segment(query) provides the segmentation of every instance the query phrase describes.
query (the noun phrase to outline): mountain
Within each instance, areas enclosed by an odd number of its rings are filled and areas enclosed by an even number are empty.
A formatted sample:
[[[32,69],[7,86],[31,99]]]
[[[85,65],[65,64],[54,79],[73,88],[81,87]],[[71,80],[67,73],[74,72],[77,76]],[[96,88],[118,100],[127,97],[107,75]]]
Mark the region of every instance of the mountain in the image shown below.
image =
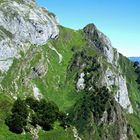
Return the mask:
[[[137,61],[140,63],[140,57],[129,57],[130,60],[134,62]]]
[[[0,3],[0,74],[0,140],[56,140],[131,140],[136,140],[140,139],[140,66],[132,62],[117,51],[111,44],[110,40],[93,24],[89,24],[80,30],[75,30],[64,27],[58,24],[56,15],[47,10],[38,6],[34,0],[1,0]]]

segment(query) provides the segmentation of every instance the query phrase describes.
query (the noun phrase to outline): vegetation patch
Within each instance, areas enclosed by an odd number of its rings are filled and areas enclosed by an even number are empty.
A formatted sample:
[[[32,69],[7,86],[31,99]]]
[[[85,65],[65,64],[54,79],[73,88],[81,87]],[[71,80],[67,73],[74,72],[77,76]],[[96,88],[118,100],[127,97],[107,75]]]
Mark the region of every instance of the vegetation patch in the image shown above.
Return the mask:
[[[94,88],[94,91],[84,91],[80,94],[84,94],[84,97],[77,102],[74,107],[73,119],[75,124],[79,127],[76,128],[83,128],[78,126],[80,125],[80,126],[84,124],[85,126],[88,125],[88,121],[91,120],[92,116],[94,118],[94,122],[98,124],[98,123],[102,117],[105,110],[106,110],[110,107],[114,105],[114,100],[112,96],[110,95],[112,95],[106,87],[98,88]],[[83,129],[85,129],[84,127]]]
[[[11,111],[11,114],[6,118],[5,123],[9,128],[9,130],[15,133],[19,134],[23,132],[23,130],[28,131],[27,124],[31,124],[32,126],[37,127],[38,124],[40,126],[44,129],[42,130],[48,131],[52,129],[55,122],[58,121],[60,122],[60,126],[65,127],[66,127],[67,123],[67,117],[64,113],[59,111],[59,109],[55,103],[51,102],[46,102],[46,100],[42,99],[39,101],[31,97],[28,98],[22,101],[19,97],[16,101],[15,101]]]
[[[77,52],[75,53],[73,57],[72,63],[70,64],[69,69],[70,73],[71,73],[75,72],[76,74],[75,75],[76,83],[79,76],[82,72],[86,75],[84,77],[85,83],[85,89],[88,90],[90,89],[88,88],[92,88],[97,85],[96,84],[99,79],[101,73],[100,69],[101,67],[98,61],[98,57],[94,54],[95,55],[91,54],[87,54],[89,53],[85,50],[81,50],[83,51]]]
[[[139,86],[138,88],[140,91],[140,63],[136,61],[135,63],[134,61],[134,66],[136,74],[137,74],[137,80],[136,81]]]

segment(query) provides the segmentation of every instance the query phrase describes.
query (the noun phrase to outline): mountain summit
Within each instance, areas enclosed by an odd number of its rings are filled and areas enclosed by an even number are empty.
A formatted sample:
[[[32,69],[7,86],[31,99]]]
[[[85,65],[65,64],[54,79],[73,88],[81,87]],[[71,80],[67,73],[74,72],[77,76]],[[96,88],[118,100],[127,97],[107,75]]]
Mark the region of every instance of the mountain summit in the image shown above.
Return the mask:
[[[37,6],[35,0],[1,0],[0,3],[0,140],[48,140],[136,140],[140,139],[140,91],[140,67],[138,63],[134,63],[130,61],[116,50],[112,45],[110,40],[93,24],[89,24],[82,29],[76,31],[59,25],[56,15],[43,8]]]

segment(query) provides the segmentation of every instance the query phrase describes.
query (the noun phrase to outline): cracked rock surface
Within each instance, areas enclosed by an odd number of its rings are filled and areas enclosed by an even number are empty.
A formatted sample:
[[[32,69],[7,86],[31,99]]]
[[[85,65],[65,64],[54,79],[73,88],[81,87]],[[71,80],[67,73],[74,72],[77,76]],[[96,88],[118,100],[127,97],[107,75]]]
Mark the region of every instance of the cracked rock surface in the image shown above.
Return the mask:
[[[47,10],[36,5],[35,1],[31,0],[23,0],[19,3],[18,1],[14,0],[15,1],[7,0],[3,0],[0,4],[0,55],[0,71],[5,72],[3,71],[7,71],[12,64],[13,59],[14,57],[19,58],[20,56],[20,52],[22,51],[26,52],[30,46],[31,45],[41,45],[45,44],[48,40],[52,38],[56,38],[58,36],[59,32],[57,25],[58,25],[57,19],[54,14],[52,14]]]

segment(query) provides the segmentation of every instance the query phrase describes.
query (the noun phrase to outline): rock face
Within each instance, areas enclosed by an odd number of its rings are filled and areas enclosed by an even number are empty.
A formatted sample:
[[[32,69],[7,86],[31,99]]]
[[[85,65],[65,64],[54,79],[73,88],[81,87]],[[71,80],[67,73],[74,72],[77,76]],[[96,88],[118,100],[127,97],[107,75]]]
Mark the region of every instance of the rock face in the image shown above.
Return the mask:
[[[108,62],[112,64],[116,64],[118,55],[118,53],[112,46],[111,42],[108,37],[103,34],[103,33],[98,30],[94,24],[90,24],[88,25],[83,29],[86,35],[89,39],[91,42],[92,43],[101,51],[106,58]]]
[[[96,46],[104,56],[108,63],[110,63],[114,69],[111,69],[107,68],[104,73],[103,71],[102,80],[102,86],[107,86],[111,91],[111,87],[114,86],[116,87],[116,93],[114,99],[118,102],[125,110],[126,108],[129,113],[133,113],[133,109],[130,101],[128,95],[128,91],[125,78],[124,79],[120,70],[120,66],[118,62],[119,58],[119,53],[113,48],[109,39],[102,33],[98,30],[94,24],[88,24],[84,29],[84,31],[88,39],[91,43],[92,44]]]
[[[81,73],[79,78],[77,82],[77,89],[79,90],[83,90],[85,87],[84,80],[85,82],[84,78],[85,74],[83,73]]]
[[[107,69],[103,75],[103,81],[102,81],[103,83],[102,84],[107,86],[111,91],[113,86],[115,89],[116,87],[115,92],[115,100],[125,109],[130,113],[133,113],[133,109],[128,95],[128,91],[126,83],[126,79],[119,73],[115,73],[115,72],[109,69]]]
[[[42,96],[39,90],[36,86],[35,84],[33,87],[33,89],[34,97],[38,100],[42,98]]]
[[[49,13],[46,9],[38,7],[33,0],[23,0],[23,1],[19,3],[18,1],[5,0],[2,2],[0,2],[0,35],[0,70],[3,72],[8,70],[12,63],[12,61],[14,57],[19,58],[20,56],[20,52],[23,51],[27,51],[30,45],[34,45],[34,44],[38,45],[42,45],[46,43],[50,38],[55,38],[58,36],[59,32],[57,25],[58,23],[56,18],[53,14]]]
[[[126,108],[129,113],[133,113],[133,109],[130,101],[128,95],[128,90],[126,84],[126,80],[121,76],[120,76],[115,80],[117,80],[116,83],[119,88],[117,91],[116,96],[115,94],[115,99],[125,110]]]

